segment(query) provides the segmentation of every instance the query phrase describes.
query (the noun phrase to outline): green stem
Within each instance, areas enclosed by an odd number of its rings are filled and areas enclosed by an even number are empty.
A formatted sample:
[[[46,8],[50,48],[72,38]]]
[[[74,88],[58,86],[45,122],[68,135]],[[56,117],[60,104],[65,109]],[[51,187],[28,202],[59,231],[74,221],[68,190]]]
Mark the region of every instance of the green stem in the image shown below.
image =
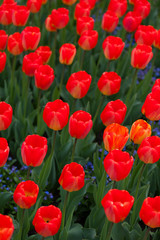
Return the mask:
[[[104,166],[103,165],[104,154],[105,148],[103,143],[102,153],[101,153],[100,166],[100,172],[101,172]]]
[[[104,240],[106,237],[107,230],[108,228],[108,224],[109,222],[107,218],[106,217],[105,222],[103,226],[103,228],[101,234],[100,240]]]
[[[52,63],[53,67],[55,66],[56,56],[56,49],[57,41],[58,29],[55,33],[54,41],[53,54],[53,65]]]
[[[113,181],[112,189],[115,189],[116,181]]]
[[[146,164],[143,164],[140,172],[137,185],[135,194],[134,201],[135,202],[133,206],[133,211],[131,217],[131,229],[133,227],[134,221],[134,217],[136,209],[136,204],[135,204],[137,200],[138,194],[139,189],[140,185],[141,178],[145,168]]]
[[[63,63],[62,76],[61,74],[61,79],[59,87],[59,92],[58,99],[60,96],[61,92],[64,78],[65,69],[65,65]]]
[[[31,166],[28,167],[27,175],[26,179],[29,180],[30,173],[31,169]]]
[[[76,100],[78,99],[74,98],[73,103],[71,109],[71,114],[73,114],[75,108],[76,102]]]
[[[27,107],[28,97],[29,93],[30,79],[29,77],[28,80],[29,81],[25,80],[27,81],[27,85],[25,89],[24,90],[24,119],[26,117]]]
[[[11,76],[10,91],[10,101],[8,102],[12,103],[14,95],[14,90],[13,92],[14,88],[14,77],[15,73],[16,61],[16,56],[13,57],[12,69]]]
[[[23,225],[24,219],[25,209],[23,209],[22,217],[21,218],[20,223],[20,227],[17,237],[16,235],[16,240],[21,240],[22,235]]]
[[[40,106],[41,92],[41,91],[42,90],[38,89],[38,94],[37,107],[37,134],[39,131],[39,120]]]
[[[133,76],[131,84],[129,90],[127,94],[126,100],[125,104],[127,105],[127,108],[131,97],[132,92],[135,92],[136,82],[138,69],[136,67],[134,74],[134,76]]]
[[[111,60],[108,60],[107,65],[106,71],[108,72],[110,68],[110,66]]]
[[[77,138],[75,138],[75,139],[72,151],[71,162],[75,161],[74,160],[75,149],[76,147],[77,142]]]
[[[67,203],[69,195],[69,192],[67,192],[65,198],[63,208],[62,214],[62,218],[61,231],[64,229],[65,223],[65,219],[66,211]]]
[[[143,240],[147,240],[148,236],[149,236],[150,228],[149,226],[146,232]]]
[[[111,223],[110,224],[108,232],[106,239],[106,240],[110,240],[112,230],[114,222],[113,224],[113,222]]]
[[[42,236],[42,240],[45,240],[44,236],[43,238]]]
[[[151,131],[153,131],[154,123],[154,121],[152,121],[151,127]]]
[[[101,107],[104,101],[105,97],[105,95],[102,96],[96,111],[95,115],[93,119],[93,126],[95,122],[99,113]]]
[[[82,70],[84,60],[85,52],[86,51],[82,50],[82,55],[81,59],[80,68]]]

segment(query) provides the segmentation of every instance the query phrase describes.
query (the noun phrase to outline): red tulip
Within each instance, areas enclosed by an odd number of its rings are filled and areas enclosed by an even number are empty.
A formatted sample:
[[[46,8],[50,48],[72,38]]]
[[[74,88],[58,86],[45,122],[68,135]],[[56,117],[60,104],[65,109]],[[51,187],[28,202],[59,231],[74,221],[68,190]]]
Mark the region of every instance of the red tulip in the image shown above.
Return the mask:
[[[101,202],[102,205],[104,209],[106,215],[109,221],[116,223],[123,221],[128,215],[133,205],[134,201],[134,197],[132,196],[125,190],[112,189],[108,191],[108,192],[104,197]]]
[[[81,71],[71,74],[70,78],[69,78],[67,83],[66,88],[71,95],[75,98],[77,98],[79,99],[84,97],[87,93],[89,89],[91,83],[92,77],[86,72],[84,71]]]
[[[142,21],[142,19],[141,14],[140,16],[137,12],[133,12],[131,11],[127,13],[123,20],[123,25],[124,29],[128,32],[132,32],[136,30],[141,23]]]
[[[146,138],[145,138],[140,145],[137,152],[138,155],[140,160],[147,164],[149,163],[151,164],[157,162],[160,158],[160,138],[157,136],[151,136]]]
[[[14,7],[15,6],[11,6],[6,4],[2,4],[0,7],[0,24],[5,25],[10,25],[12,22],[12,11]]]
[[[8,158],[9,152],[9,148],[7,140],[4,138],[0,137],[0,167],[3,167],[5,164]]]
[[[48,102],[45,107],[43,113],[43,119],[45,123],[46,123],[48,127],[56,131],[59,130],[61,130],[67,125],[69,116],[69,107],[68,103],[66,103],[59,99],[56,100],[52,102]]]
[[[34,76],[35,74],[35,83],[36,87],[42,90],[47,90],[51,85],[54,79],[54,70],[48,65],[40,65],[35,71]]]
[[[13,197],[13,198],[15,202],[20,208],[27,209],[31,208],[36,202],[38,196],[39,190],[39,189],[38,185],[33,182],[35,181],[27,180],[29,181],[22,182],[18,184],[14,192]]]
[[[90,7],[87,3],[83,2],[81,3],[76,4],[74,15],[74,17],[76,20],[80,17],[85,17],[83,16],[88,17],[90,16]]]
[[[62,0],[63,3],[67,5],[72,5],[78,0]]]
[[[24,50],[35,50],[37,47],[39,43],[41,36],[40,29],[37,27],[26,27],[22,32],[21,34],[22,38],[22,43]]]
[[[137,44],[141,44],[150,45],[150,47],[153,43],[155,39],[156,35],[156,31],[153,26],[147,25],[149,26],[141,25],[140,25],[137,30],[135,34],[135,39]]]
[[[77,191],[81,189],[84,185],[85,182],[84,181],[85,173],[82,166],[79,164],[75,162],[72,162],[72,163],[65,165],[63,169],[60,177],[58,181],[60,185],[61,185],[63,189],[69,192]]]
[[[46,18],[45,22],[45,26],[47,30],[47,31],[54,32],[57,30],[53,23],[51,15],[50,15]]]
[[[122,150],[126,143],[129,137],[129,129],[124,126],[122,126],[117,123],[113,123],[106,127],[103,134],[103,139],[104,145],[106,150],[110,152],[111,151],[115,149],[117,149]]]
[[[159,228],[160,226],[160,196],[157,196],[152,198],[150,197],[146,198],[143,202],[139,215],[141,219],[145,224],[151,228]]]
[[[104,125],[107,126],[113,123],[115,123],[122,124],[122,123],[124,120],[126,114],[127,108],[125,104],[119,99],[118,100],[112,101],[109,102],[104,109],[101,114],[100,117]]]
[[[94,30],[87,30],[83,32],[78,41],[79,46],[84,50],[88,50],[87,51],[92,49],[95,48],[96,44],[97,46],[98,38],[98,32]]]
[[[42,3],[43,5],[47,3],[48,0],[42,0]]]
[[[76,31],[77,29],[77,34],[81,35],[84,31],[89,30],[93,30],[94,26],[94,20],[93,18],[88,16],[89,17],[85,17],[86,16],[82,17],[79,17],[77,20]]]
[[[159,99],[160,93],[160,89],[155,90],[157,91],[153,91],[147,95],[147,96],[141,110],[142,112],[146,117],[148,119],[152,121],[156,121],[160,120],[160,97]]]
[[[156,48],[160,49],[160,30],[156,30],[155,38],[153,44],[155,48],[156,46]]]
[[[127,9],[127,0],[110,0],[109,4],[108,9],[109,10],[116,13],[117,17],[120,17],[124,15]]]
[[[63,44],[59,50],[59,55],[60,53],[59,60],[61,64],[63,64],[67,65],[71,65],[73,61],[76,54],[76,49],[75,45],[68,43],[64,43],[66,44]]]
[[[36,167],[41,165],[46,155],[48,147],[47,144],[47,139],[38,135],[34,134],[35,135],[28,135],[22,145],[21,150],[22,159],[24,164],[28,166],[31,166]]]
[[[39,12],[41,8],[42,4],[42,0],[28,0],[27,2],[27,6],[30,11],[30,12],[35,13]]]
[[[10,216],[0,214],[0,239],[3,240],[11,240],[12,235],[14,230],[14,227],[12,219]]]
[[[54,25],[56,29],[61,29],[63,28],[68,24],[69,20],[69,13],[68,9],[64,8],[58,8],[57,10],[55,9],[52,10],[51,16],[53,24]]]
[[[71,116],[69,120],[69,132],[72,137],[79,139],[83,139],[87,136],[93,125],[92,118],[91,120],[92,116],[89,113],[81,110],[74,112]]]
[[[36,49],[35,53],[36,53],[40,56],[41,56],[43,63],[43,64],[47,64],[49,62],[52,52],[49,46],[40,46],[40,47]]]
[[[140,69],[144,69],[148,64],[151,60],[153,56],[152,49],[153,48],[147,45],[140,44],[138,45],[132,50],[131,57],[131,63],[132,67]]]
[[[108,32],[113,32],[117,26],[119,21],[119,19],[116,14],[116,13],[109,10],[107,10],[104,14],[102,20],[102,25],[101,25],[103,30],[104,30]]]
[[[100,78],[97,84],[99,89],[100,90],[102,94],[109,96],[115,94],[119,92],[121,83],[121,77],[115,72],[104,72]]]
[[[11,105],[5,102],[0,102],[0,131],[5,130],[9,127],[12,121],[13,110],[12,109]]]
[[[132,156],[128,155],[130,154],[126,152],[122,152],[121,150],[116,149],[108,153],[104,160],[104,166],[105,170],[109,176],[111,180],[115,181],[119,181],[125,179],[129,174],[133,165],[134,160]]]
[[[17,4],[14,0],[3,0],[3,6],[5,4],[9,5],[13,5],[13,6]]]
[[[134,8],[133,11],[134,11],[141,15],[142,17],[142,19],[144,19],[149,15],[151,8],[150,3],[146,0],[135,0]]]
[[[3,72],[4,68],[5,68],[6,62],[7,57],[5,52],[0,52],[0,73]]]
[[[8,36],[4,30],[0,30],[0,50],[4,50],[6,48]]]
[[[93,9],[95,7],[96,1],[97,0],[80,0],[80,3],[85,3],[89,5],[90,9]]]
[[[156,80],[152,88],[152,92],[160,91],[160,79],[156,79]]]
[[[104,40],[103,45],[102,45],[105,57],[110,60],[114,60],[119,58],[124,48],[125,44],[120,37],[108,36],[110,37],[108,37]]]
[[[130,134],[130,140],[134,142],[136,144],[141,144],[142,141],[147,137],[151,136],[151,126],[145,121],[141,119],[139,119],[133,123],[131,127]]]
[[[28,8],[25,6],[20,6],[18,5],[13,9],[12,14],[12,21],[15,26],[25,26],[28,20],[30,12]]]
[[[10,53],[16,56],[16,55],[20,55],[23,51],[22,41],[21,38],[21,34],[18,32],[14,33],[14,34],[9,36],[8,41],[8,43],[7,48]]]
[[[58,231],[60,227],[61,224],[62,214],[60,209],[52,205],[48,205],[50,206],[43,206],[38,209],[36,213],[32,223],[34,226],[37,233],[44,237],[47,237],[55,235]]]
[[[35,70],[40,66],[38,65],[42,65],[43,64],[41,56],[37,55],[39,54],[34,53],[30,53],[30,54],[24,56],[23,61],[22,67],[22,71],[27,75],[30,76],[34,76]]]

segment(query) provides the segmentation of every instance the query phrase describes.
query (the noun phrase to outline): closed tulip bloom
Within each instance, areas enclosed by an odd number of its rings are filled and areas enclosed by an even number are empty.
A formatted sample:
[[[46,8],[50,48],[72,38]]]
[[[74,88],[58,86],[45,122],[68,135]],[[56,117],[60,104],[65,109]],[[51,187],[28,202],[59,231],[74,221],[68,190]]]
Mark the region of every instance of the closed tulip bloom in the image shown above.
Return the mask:
[[[146,198],[143,202],[142,206],[140,210],[139,216],[141,219],[145,224],[146,225],[151,228],[159,228],[160,226],[160,196],[157,196],[152,198],[150,197]]]
[[[46,18],[45,22],[45,26],[47,30],[48,31],[53,32],[57,31],[57,30],[53,23],[51,15],[50,15]]]
[[[151,8],[150,3],[146,0],[135,0],[134,9],[132,10],[138,13],[142,16],[142,19],[144,19],[149,15]]]
[[[13,6],[17,4],[14,0],[3,0],[3,4],[12,5],[13,5]]]
[[[129,137],[129,132],[128,128],[117,123],[113,123],[106,127],[103,134],[103,139],[104,145],[106,150],[110,152],[111,151],[115,149],[117,149],[122,150],[125,145],[126,144]]]
[[[74,112],[71,116],[69,120],[69,132],[72,137],[79,139],[83,139],[87,136],[93,125],[92,118],[91,120],[92,116],[89,113],[81,110]]]
[[[132,156],[128,155],[130,154],[126,152],[122,152],[121,150],[116,149],[108,153],[104,160],[104,166],[105,170],[109,176],[111,180],[115,181],[119,181],[125,179],[129,174],[132,168],[134,160]]]
[[[160,89],[155,90],[157,91],[153,91],[147,95],[147,96],[141,110],[142,112],[146,117],[148,119],[152,121],[159,121],[160,119],[160,96],[159,98],[160,94]]]
[[[124,190],[112,189],[108,191],[108,192],[104,197],[101,202],[108,220],[114,223],[122,222],[128,215],[133,205],[134,201],[134,197],[130,195],[128,191]]]
[[[9,127],[12,121],[13,110],[12,109],[11,105],[5,102],[0,102],[0,131],[5,130]]]
[[[140,145],[137,152],[138,155],[140,160],[147,164],[152,164],[158,161],[159,161],[160,157],[160,138],[157,136],[151,136],[146,138],[145,138]]]
[[[144,69],[148,64],[151,60],[153,56],[152,49],[153,48],[147,45],[141,44],[137,45],[132,51],[131,56],[131,63],[132,67],[140,69]]]
[[[13,236],[14,227],[12,219],[10,216],[0,214],[0,239],[3,240],[11,240],[12,234]]]
[[[119,92],[121,83],[121,77],[115,72],[104,72],[98,81],[97,86],[98,84],[98,87],[102,94],[109,96],[115,94]]]
[[[74,15],[74,17],[76,20],[80,17],[85,17],[83,16],[87,17],[88,16],[89,18],[90,14],[90,7],[87,3],[84,2],[76,4]]]
[[[84,31],[89,30],[93,30],[94,26],[94,20],[93,18],[88,16],[89,17],[85,17],[86,16],[82,17],[79,17],[77,20],[76,31],[77,29],[77,34],[81,35]]]
[[[153,92],[160,91],[160,79],[156,79],[156,80],[153,86],[151,91]]]
[[[153,44],[155,48],[156,46],[156,48],[160,49],[160,30],[156,30],[155,38]]]
[[[0,7],[0,24],[4,25],[6,26],[11,24],[12,22],[12,13],[13,7],[10,7],[12,6],[6,4],[2,4]]]
[[[7,140],[4,138],[0,137],[0,167],[3,167],[5,164],[8,158],[9,152],[9,148]]]
[[[119,99],[118,100],[112,101],[109,102],[104,109],[101,114],[100,117],[104,125],[107,126],[113,123],[115,123],[122,124],[122,123],[124,120],[126,114],[127,108],[125,104]]]
[[[87,72],[83,71],[81,71],[71,74],[70,78],[69,78],[67,83],[66,88],[71,95],[75,98],[81,99],[82,98],[86,95],[89,89],[91,83],[92,77]]]
[[[109,10],[107,10],[104,14],[102,20],[102,26],[101,24],[102,29],[108,32],[113,32],[117,26],[118,25],[119,19],[116,14],[116,13],[113,12]]]
[[[48,205],[50,206],[43,206],[38,209],[36,213],[32,223],[35,228],[36,232],[42,236],[45,237],[47,237],[55,235],[58,231],[60,227],[62,218],[62,214],[60,209],[52,205]]]
[[[70,6],[71,5],[72,5],[78,0],[62,0],[63,3]]]
[[[22,182],[18,184],[14,192],[13,197],[13,198],[15,202],[20,208],[27,209],[31,208],[36,202],[38,195],[39,191],[39,187],[38,186],[34,181],[28,180],[29,181]]]
[[[54,70],[48,65],[40,65],[35,71],[34,75],[35,77],[35,83],[36,87],[42,90],[46,90],[50,87],[53,82],[54,78]]]
[[[105,57],[109,60],[114,60],[119,58],[124,48],[125,44],[120,37],[118,37],[110,36],[106,38],[103,42],[102,46],[104,53]]]
[[[54,25],[56,29],[61,29],[63,28],[68,24],[69,20],[69,13],[68,9],[64,8],[60,8],[56,9],[53,9],[51,15],[52,20],[53,24]]]
[[[52,102],[48,102],[45,107],[43,113],[43,119],[45,123],[46,123],[48,127],[56,131],[59,130],[61,130],[67,125],[69,116],[69,107],[68,103],[66,103],[59,99],[56,100]]]
[[[49,62],[52,52],[49,46],[40,46],[40,47],[36,49],[35,53],[36,53],[40,56],[41,56],[43,63],[43,64],[47,64]]]
[[[23,61],[22,67],[22,71],[27,75],[30,76],[34,76],[35,70],[40,66],[38,65],[42,65],[43,64],[41,56],[37,55],[39,54],[34,53],[30,53],[30,54],[24,56]]]
[[[63,44],[59,50],[59,60],[61,64],[70,65],[71,65],[73,61],[76,54],[76,49],[75,45],[68,43],[64,43],[66,44]]]
[[[35,13],[39,12],[41,8],[42,4],[42,0],[28,0],[27,2],[27,6],[30,11],[30,12]]]
[[[4,68],[5,70],[6,61],[7,57],[5,52],[0,52],[0,73],[3,72]]]
[[[130,140],[134,142],[136,144],[141,144],[142,141],[147,137],[151,136],[151,125],[149,124],[145,121],[141,119],[139,119],[133,123],[131,127],[130,134]]]
[[[65,165],[63,169],[60,177],[58,181],[60,185],[61,185],[63,189],[69,192],[77,191],[81,189],[84,185],[85,171],[84,173],[83,167],[79,164],[75,162],[72,162],[72,163]]]
[[[27,27],[22,31],[21,35],[22,39],[22,43],[24,50],[35,50],[37,47],[39,43],[41,37],[41,33],[39,28],[38,27],[34,27],[30,26],[28,27]]]
[[[140,25],[135,33],[135,40],[137,44],[141,44],[150,45],[150,47],[153,43],[155,39],[156,35],[156,31],[153,26],[147,25],[149,26],[141,25]]]
[[[23,49],[21,35],[19,32],[18,32],[14,33],[15,34],[9,36],[8,41],[8,43],[7,48],[10,53],[16,56],[16,55],[20,55],[23,51]]]
[[[47,144],[47,139],[44,137],[39,136],[39,135],[34,134],[32,135],[28,135],[25,140],[22,144],[21,150],[22,160],[25,165],[29,166],[36,167],[41,165],[46,155],[48,147]]]
[[[97,0],[80,0],[80,3],[84,3],[88,4],[91,10],[95,7],[96,1]]]
[[[116,13],[117,17],[120,17],[124,15],[127,9],[127,0],[110,0],[108,7],[108,11],[109,10]]]
[[[98,32],[95,30],[87,30],[83,32],[78,41],[79,46],[84,50],[87,50],[88,51],[94,48],[95,48],[96,44],[97,46],[98,38]]]
[[[131,11],[127,13],[123,20],[123,25],[124,29],[128,32],[132,32],[136,30],[141,23],[142,21],[142,19],[141,14],[140,16],[137,12],[133,12]]]
[[[28,20],[30,12],[28,8],[25,6],[20,6],[18,5],[13,9],[12,14],[12,19],[13,25],[18,26],[25,26]]]
[[[8,36],[4,30],[0,30],[0,50],[4,50],[6,48]]]

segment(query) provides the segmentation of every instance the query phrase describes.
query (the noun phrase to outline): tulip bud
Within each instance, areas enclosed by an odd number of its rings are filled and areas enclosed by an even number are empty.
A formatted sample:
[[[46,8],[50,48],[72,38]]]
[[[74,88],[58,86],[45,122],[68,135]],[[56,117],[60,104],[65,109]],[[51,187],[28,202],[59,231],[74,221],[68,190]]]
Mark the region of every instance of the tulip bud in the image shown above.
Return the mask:
[[[27,6],[30,11],[30,12],[35,13],[39,12],[41,8],[42,4],[42,0],[28,0],[27,2]]]
[[[134,8],[133,11],[136,12],[142,16],[142,19],[144,19],[149,15],[151,8],[150,3],[146,0],[135,0]]]
[[[50,48],[51,47],[45,46],[40,46],[40,47],[36,49],[35,53],[36,53],[40,56],[41,56],[43,63],[43,64],[47,64],[49,62],[52,52]]]
[[[6,26],[11,24],[12,22],[12,11],[14,7],[6,4],[2,4],[0,7],[0,24],[1,24]]]
[[[63,44],[60,49],[59,52],[60,53],[59,60],[61,64],[70,65],[71,65],[73,61],[76,54],[76,49],[75,45],[68,43],[64,44]]]
[[[50,15],[46,18],[45,22],[45,26],[47,30],[47,31],[54,32],[57,30],[53,23],[51,15]]]
[[[147,25],[149,26],[141,25],[140,25],[135,33],[135,40],[137,44],[141,44],[150,45],[150,47],[153,43],[156,37],[156,31],[153,26]]]
[[[109,96],[115,94],[119,92],[121,83],[121,77],[115,72],[104,72],[100,78],[97,84],[99,89],[100,90],[102,94]]]
[[[144,69],[148,64],[152,58],[153,56],[152,49],[153,48],[147,45],[142,44],[142,45],[140,44],[138,45],[132,50],[131,57],[131,63],[132,67],[140,69]]]
[[[4,30],[0,30],[0,50],[5,50],[7,43],[8,36]]]
[[[9,216],[0,214],[0,239],[9,240],[11,239],[13,234],[14,228],[13,222],[11,217]]]
[[[14,33],[14,34],[9,36],[8,41],[8,43],[7,48],[10,53],[16,56],[16,55],[20,55],[23,51],[22,41],[21,38],[21,34],[18,32]]]
[[[128,32],[132,32],[136,30],[141,23],[142,22],[142,18],[141,15],[140,15],[136,12],[131,12],[131,11],[127,13],[123,20],[123,25],[124,29]]]
[[[56,29],[61,29],[63,28],[68,24],[69,20],[69,13],[68,9],[64,8],[60,8],[56,9],[53,9],[51,15],[52,20],[53,24],[54,25]]]
[[[90,7],[87,3],[83,2],[81,3],[76,4],[74,15],[74,19],[76,20],[80,17],[85,17],[83,16],[88,17],[90,16]]]
[[[77,23],[76,27],[77,31],[77,34],[82,35],[83,32],[87,30],[93,30],[94,26],[94,19],[91,17],[87,17],[83,16],[85,17],[80,17],[77,19]]]
[[[10,151],[7,140],[4,138],[0,137],[0,167],[3,167],[7,161],[9,153],[9,149]]]
[[[156,48],[160,49],[160,30],[156,30],[155,38],[153,44],[155,48],[156,46]]]
[[[58,181],[60,185],[61,185],[63,189],[69,192],[77,191],[81,189],[84,185],[84,181],[85,173],[82,166],[79,164],[75,162],[72,162],[72,163],[65,165],[63,169],[60,177]]]
[[[116,13],[117,17],[122,17],[125,13],[127,9],[127,0],[110,0],[109,4],[108,9],[109,10]]]
[[[0,73],[3,72],[4,68],[5,68],[6,62],[7,57],[5,52],[0,52]]]
[[[97,0],[80,0],[80,3],[84,3],[88,4],[91,10],[95,7],[96,1]]]
[[[37,54],[33,52],[34,53],[31,53],[27,55],[25,55],[23,59],[22,70],[26,75],[30,76],[34,76],[35,70],[40,66],[38,65],[42,65],[43,64],[41,56],[40,56]]]
[[[108,32],[113,32],[117,26],[119,21],[119,19],[116,14],[116,13],[113,12],[109,10],[107,10],[104,14],[102,20],[102,25],[101,25],[103,30],[107,31]]]
[[[35,71],[34,76],[35,74],[35,83],[36,87],[42,90],[47,90],[51,85],[54,79],[54,70],[48,65],[40,65]]]
[[[88,51],[94,48],[95,48],[96,44],[97,46],[98,38],[98,32],[94,30],[87,30],[83,32],[78,41],[79,46],[84,50],[87,50]]]
[[[5,102],[0,102],[0,131],[5,130],[9,127],[12,121],[13,110],[12,109],[11,105]]]
[[[70,78],[69,78],[67,83],[66,88],[71,95],[75,98],[77,98],[79,99],[84,97],[87,93],[89,89],[91,83],[92,77],[86,72],[84,71],[81,71],[71,74]]]
[[[141,119],[140,119],[136,121],[132,124],[130,132],[130,140],[134,142],[136,144],[141,144],[142,141],[147,137],[151,136],[151,126],[145,121]]]
[[[22,39],[22,43],[24,50],[35,50],[37,47],[39,43],[41,35],[40,30],[38,27],[27,27],[22,31],[21,35]]]
[[[12,14],[12,21],[15,26],[25,26],[28,20],[30,12],[28,8],[25,6],[20,6],[18,5],[13,9]]]
[[[124,48],[125,44],[120,37],[108,36],[110,37],[108,37],[103,41],[103,45],[102,45],[105,57],[109,60],[114,60],[119,58]]]

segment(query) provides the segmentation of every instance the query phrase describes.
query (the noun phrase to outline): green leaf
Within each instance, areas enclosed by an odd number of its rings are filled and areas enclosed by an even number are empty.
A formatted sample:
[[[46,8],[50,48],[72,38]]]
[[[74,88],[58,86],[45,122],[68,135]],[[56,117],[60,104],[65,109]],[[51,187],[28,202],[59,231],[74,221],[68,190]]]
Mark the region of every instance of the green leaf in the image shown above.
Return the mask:
[[[74,239],[78,240],[82,240],[83,232],[82,226],[79,224],[75,224],[70,230],[68,233],[68,238],[66,239],[71,240],[76,240]]]
[[[0,193],[0,210],[2,211],[5,207],[5,205],[9,202],[13,195],[13,193],[7,192],[4,192]]]
[[[96,230],[95,229],[87,228],[83,228],[83,238],[89,240],[94,240],[96,236]]]

